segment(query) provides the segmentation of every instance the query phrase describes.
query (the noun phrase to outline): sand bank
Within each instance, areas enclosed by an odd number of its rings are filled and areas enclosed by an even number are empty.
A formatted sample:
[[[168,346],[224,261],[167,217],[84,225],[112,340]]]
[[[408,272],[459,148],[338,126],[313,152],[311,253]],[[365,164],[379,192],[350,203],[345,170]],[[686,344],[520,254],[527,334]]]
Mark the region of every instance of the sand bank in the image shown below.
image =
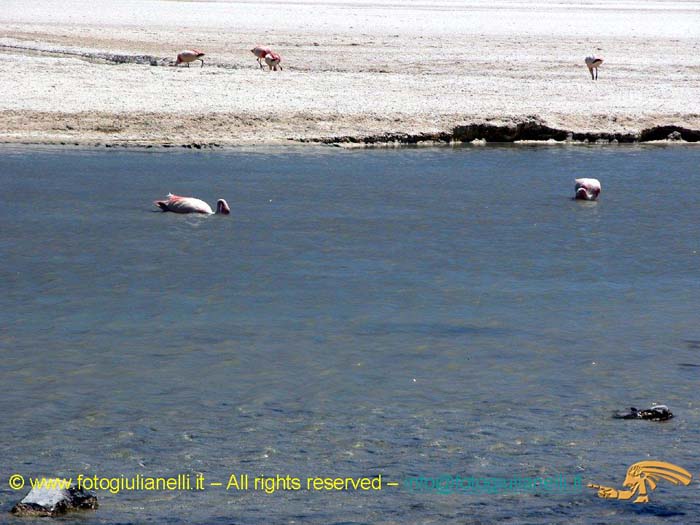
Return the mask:
[[[555,133],[537,138],[658,138],[653,129],[683,129],[683,139],[694,140],[700,127],[700,1],[541,2],[431,0],[381,3],[358,0],[273,2],[179,1],[130,0],[82,2],[74,0],[7,1],[0,18],[0,142],[107,144],[251,144],[296,141],[377,141],[460,140],[458,129],[553,129]],[[260,71],[250,49],[255,44],[268,44],[283,55],[284,72]],[[171,67],[176,51],[191,46],[205,51],[205,67]],[[582,59],[591,53],[605,57],[597,83],[592,81]],[[532,138],[507,132],[502,137]]]

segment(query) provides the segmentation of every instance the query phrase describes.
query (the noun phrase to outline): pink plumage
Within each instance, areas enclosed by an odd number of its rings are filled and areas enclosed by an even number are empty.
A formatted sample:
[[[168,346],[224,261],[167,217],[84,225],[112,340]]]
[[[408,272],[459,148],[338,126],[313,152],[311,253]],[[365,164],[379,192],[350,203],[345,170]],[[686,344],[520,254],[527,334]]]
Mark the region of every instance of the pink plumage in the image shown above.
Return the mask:
[[[597,199],[601,191],[601,184],[597,179],[591,178],[579,178],[575,180],[575,199],[586,200],[592,201]]]
[[[250,50],[258,59],[262,59],[266,55],[273,52],[270,48],[263,46],[257,46]]]
[[[281,60],[281,56],[275,52],[271,52],[265,55],[264,59],[270,70],[274,70],[276,71],[278,67],[282,69],[280,64]]]
[[[264,68],[262,61],[264,60],[268,66],[270,70],[277,70],[277,67],[282,68],[280,65],[281,60],[281,56],[270,48],[265,46],[257,46],[250,50],[256,57],[258,63],[261,69]]]
[[[154,204],[159,207],[162,211],[167,212],[167,211],[181,214],[196,213],[209,215],[214,214],[222,214],[226,215],[230,214],[230,209],[227,203],[224,199],[217,200],[217,208],[215,213],[207,203],[199,199],[191,197],[186,197],[175,195],[169,193],[166,200],[154,201]]]
[[[603,64],[603,59],[599,57],[591,56],[585,57],[585,62],[591,74],[592,80],[597,80],[598,76],[598,67]],[[595,69],[595,74],[593,73]]]
[[[196,49],[186,49],[177,54],[176,65],[182,63],[187,63],[189,68],[189,63],[198,60],[201,62],[201,66],[202,68],[204,63],[202,57],[206,54]]]

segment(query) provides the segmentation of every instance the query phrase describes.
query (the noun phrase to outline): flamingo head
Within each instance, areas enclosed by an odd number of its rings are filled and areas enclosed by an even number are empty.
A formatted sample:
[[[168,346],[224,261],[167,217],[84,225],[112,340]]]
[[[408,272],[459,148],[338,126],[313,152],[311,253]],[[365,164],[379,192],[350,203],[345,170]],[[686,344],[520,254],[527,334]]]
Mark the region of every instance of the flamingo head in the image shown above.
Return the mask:
[[[230,214],[230,208],[225,199],[220,199],[217,201],[217,205],[216,214],[221,214],[226,215]]]
[[[575,198],[578,199],[585,200],[589,200],[590,198],[589,194],[586,188],[582,187],[577,187],[576,192]]]
[[[590,187],[586,186],[578,186],[577,185],[575,199],[587,200],[592,201],[597,199],[600,193],[600,188],[595,186]]]

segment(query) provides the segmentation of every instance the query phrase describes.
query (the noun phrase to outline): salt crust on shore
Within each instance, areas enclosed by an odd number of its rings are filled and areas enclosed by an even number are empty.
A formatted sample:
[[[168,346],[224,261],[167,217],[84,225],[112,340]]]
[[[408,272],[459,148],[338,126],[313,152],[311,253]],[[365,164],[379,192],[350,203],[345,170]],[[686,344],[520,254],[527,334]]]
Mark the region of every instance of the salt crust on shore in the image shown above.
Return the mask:
[[[700,130],[700,1],[566,1],[548,2],[419,0],[381,3],[364,0],[323,0],[263,2],[121,0],[84,2],[76,0],[6,0],[0,18],[0,142],[158,144],[216,143],[221,145],[271,143],[342,136],[358,137],[391,133],[434,133],[467,123],[493,122],[506,124],[534,118],[549,126],[579,132],[633,132],[658,125],[675,125]],[[255,44],[268,44],[282,54],[284,72],[259,71],[250,49]],[[204,68],[166,67],[178,50],[191,46],[206,52]],[[598,81],[592,82],[582,59],[592,53],[605,58]],[[160,66],[135,63],[117,64],[103,57],[111,54],[129,57],[143,55],[160,60]]]

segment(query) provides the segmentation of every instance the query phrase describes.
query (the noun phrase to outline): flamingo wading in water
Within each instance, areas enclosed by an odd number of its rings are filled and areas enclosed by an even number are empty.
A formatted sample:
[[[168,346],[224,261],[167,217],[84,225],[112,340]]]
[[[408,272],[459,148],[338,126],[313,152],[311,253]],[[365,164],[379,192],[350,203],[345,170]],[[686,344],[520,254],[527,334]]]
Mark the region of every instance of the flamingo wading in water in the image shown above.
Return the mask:
[[[203,67],[203,63],[204,63],[202,58],[205,54],[199,50],[193,49],[187,49],[189,50],[184,50],[177,54],[176,65],[178,65],[181,63],[186,63],[189,68],[189,63],[198,60],[202,63],[200,67]]]
[[[597,80],[598,76],[598,67],[603,63],[603,59],[598,57],[593,56],[589,56],[585,58],[585,62],[591,74],[592,80]],[[594,74],[594,68],[595,70],[595,77]]]
[[[166,200],[153,201],[155,205],[165,212],[172,212],[182,214],[195,213],[208,215],[217,214],[226,215],[230,214],[230,209],[225,199],[218,199],[216,212],[212,211],[211,207],[205,202],[199,199],[191,197],[185,197],[174,195],[169,193]]]
[[[592,201],[597,199],[601,191],[601,184],[597,179],[591,178],[580,178],[575,180],[575,199]]]

